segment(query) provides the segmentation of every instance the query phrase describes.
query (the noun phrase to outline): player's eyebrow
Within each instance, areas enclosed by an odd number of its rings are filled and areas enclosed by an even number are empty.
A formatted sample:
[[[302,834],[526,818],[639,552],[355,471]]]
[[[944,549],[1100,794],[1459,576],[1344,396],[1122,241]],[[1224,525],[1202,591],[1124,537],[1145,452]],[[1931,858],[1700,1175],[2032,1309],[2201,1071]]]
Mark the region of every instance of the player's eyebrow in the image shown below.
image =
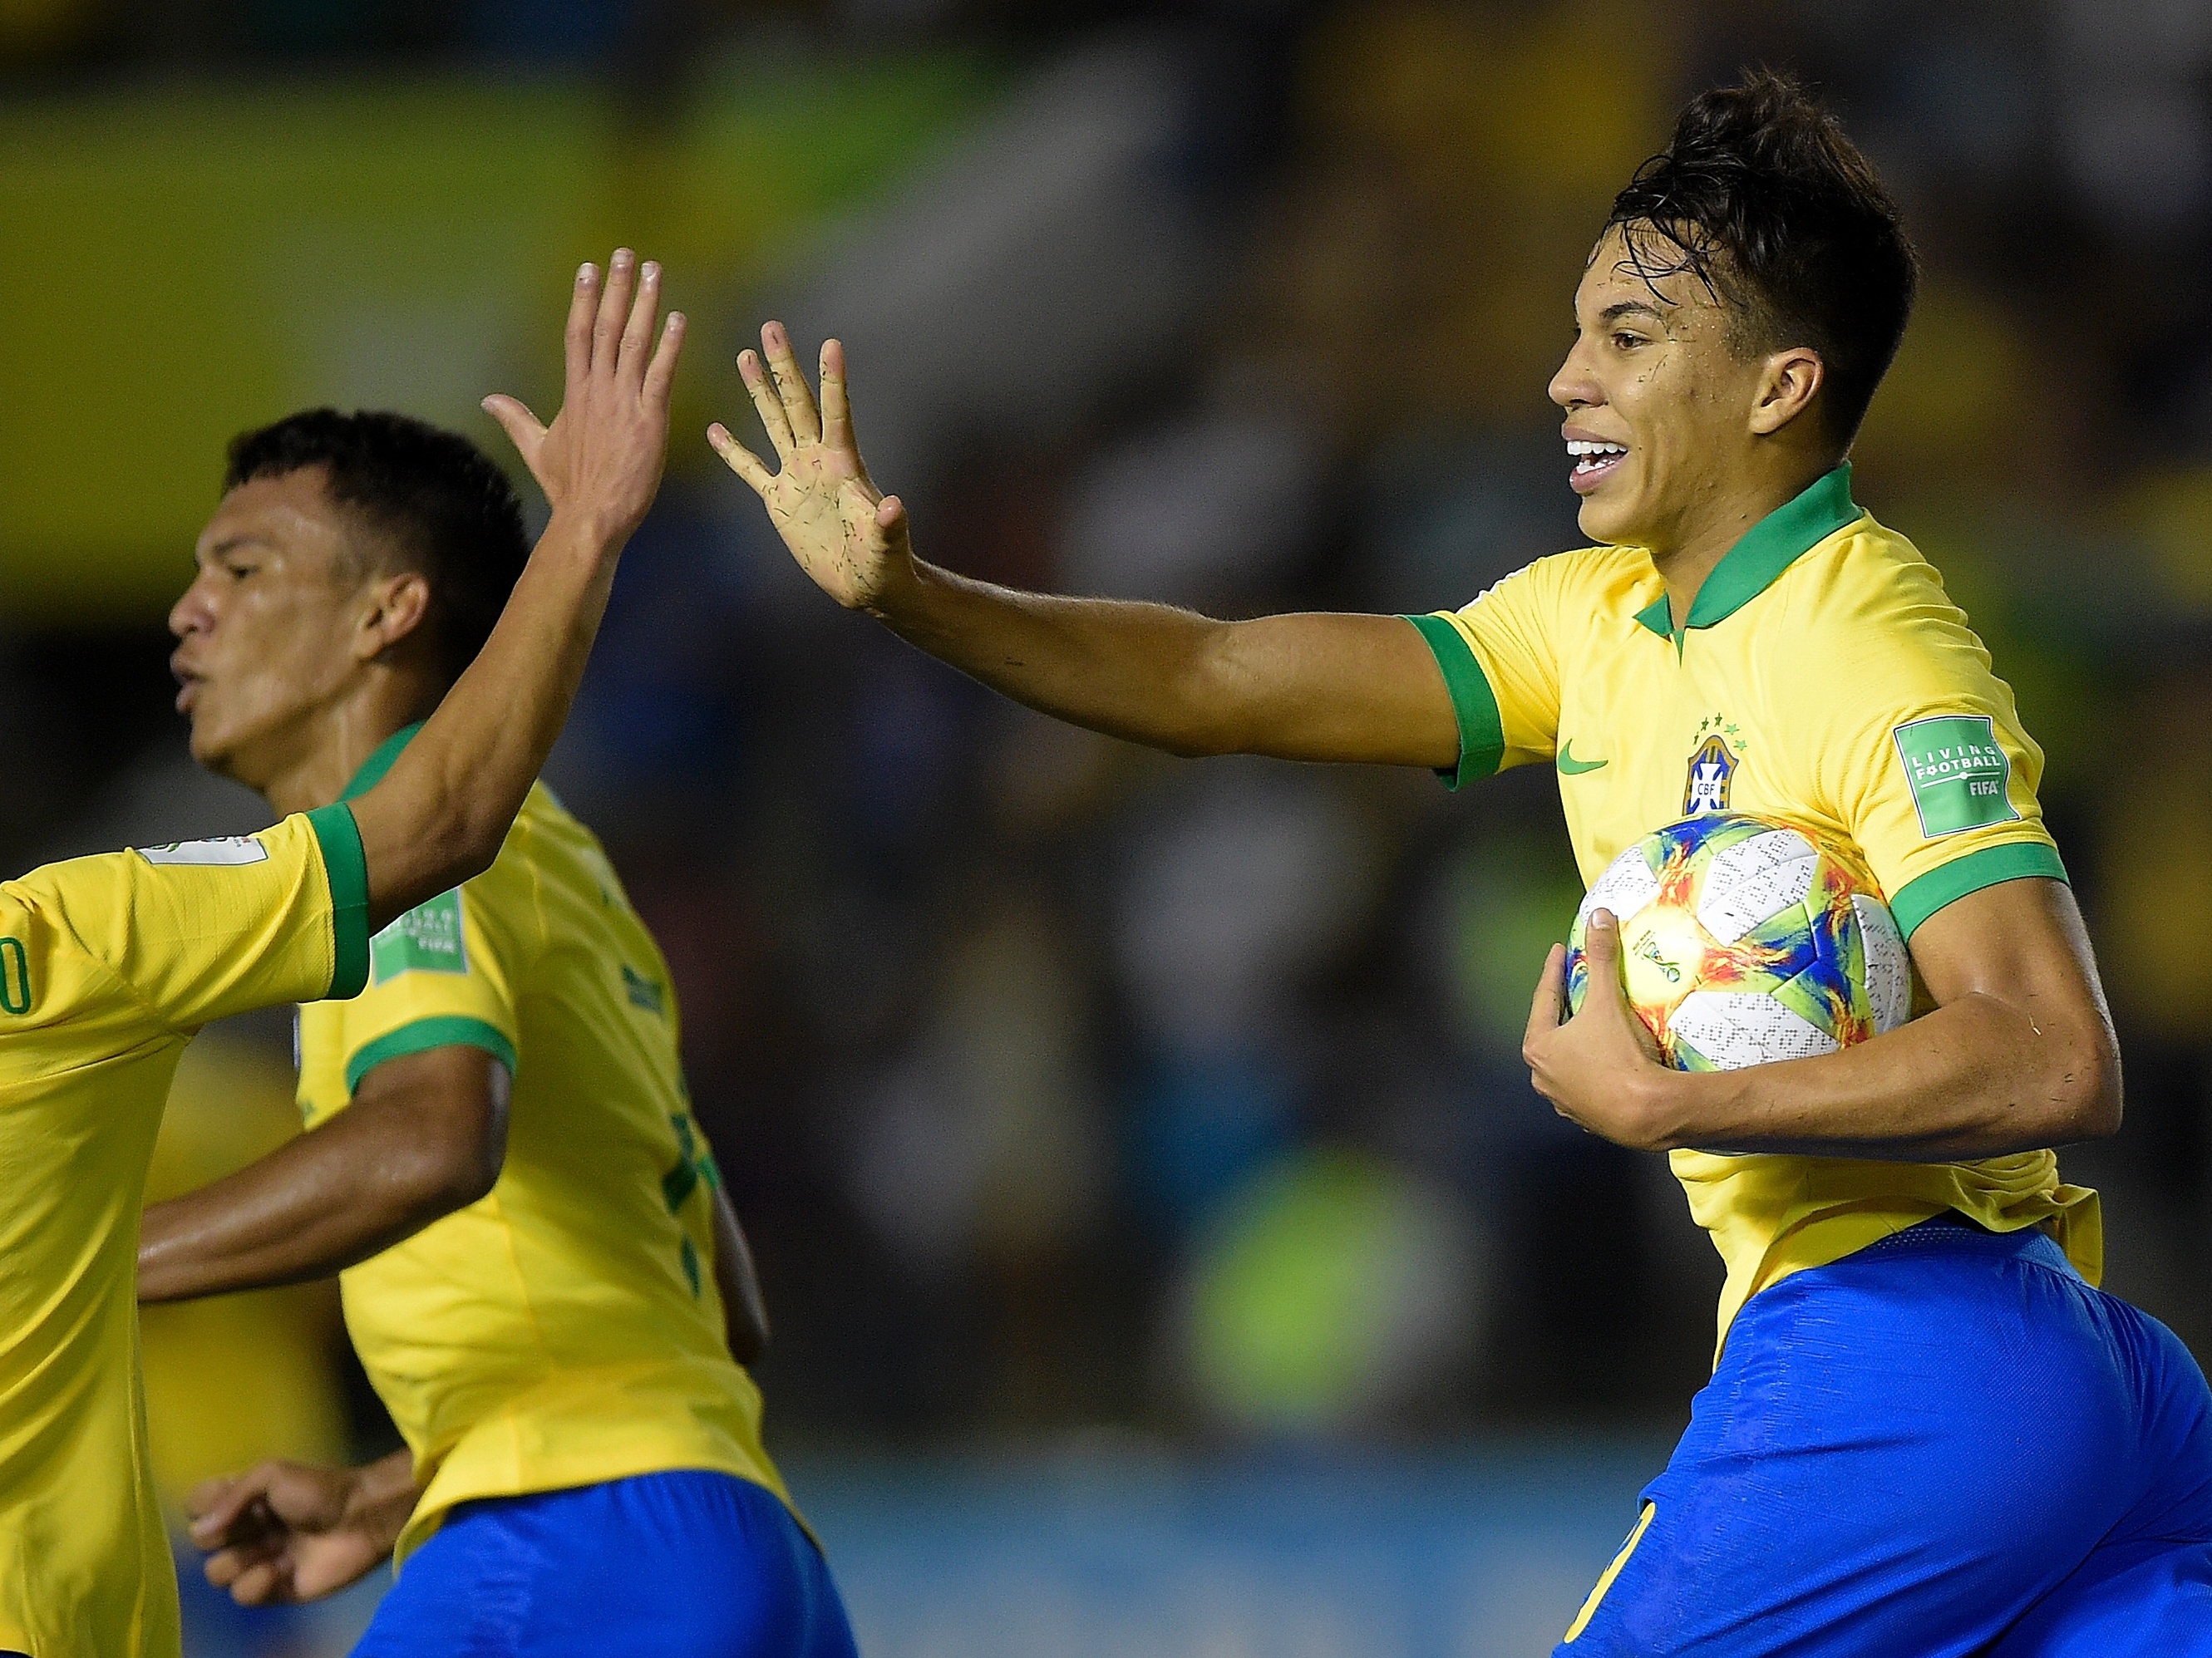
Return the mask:
[[[1663,326],[1666,319],[1656,307],[1645,301],[1638,300],[1622,300],[1607,307],[1601,313],[1600,320],[1602,324],[1609,325],[1626,316],[1633,314],[1642,315]]]

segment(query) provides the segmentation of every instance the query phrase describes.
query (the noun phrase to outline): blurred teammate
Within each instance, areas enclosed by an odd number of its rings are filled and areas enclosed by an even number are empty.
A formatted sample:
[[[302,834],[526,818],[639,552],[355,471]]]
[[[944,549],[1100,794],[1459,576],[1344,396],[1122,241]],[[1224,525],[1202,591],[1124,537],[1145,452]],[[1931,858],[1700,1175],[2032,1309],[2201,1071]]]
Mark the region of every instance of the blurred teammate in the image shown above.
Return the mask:
[[[140,1252],[141,1298],[167,1301],[339,1273],[349,1333],[408,1447],[362,1469],[268,1463],[193,1496],[210,1577],[246,1604],[316,1598],[355,1581],[396,1552],[402,1570],[358,1650],[374,1655],[648,1654],[671,1658],[850,1658],[851,1641],[834,1587],[760,1442],[761,1396],[744,1370],[768,1339],[747,1249],[687,1102],[668,970],[595,838],[538,785],[488,872],[413,908],[370,942],[368,986],[356,999],[301,1010],[299,1099],[309,1131],[236,1175],[148,1212]],[[299,414],[238,440],[198,577],[173,611],[198,760],[291,810],[361,798],[422,741],[420,720],[475,653],[526,556],[520,507],[499,469],[466,440],[398,415]],[[237,525],[280,507],[285,521],[240,571],[222,551]]]
[[[2084,930],[2035,797],[2041,762],[1978,641],[1913,547],[1852,501],[1845,454],[1907,322],[1917,269],[1894,206],[1836,124],[1788,82],[1764,75],[1691,104],[1669,146],[1621,191],[1575,296],[1576,341],[1553,382],[1589,549],[1540,559],[1458,611],[1413,618],[1304,614],[1229,623],[1155,605],[1030,596],[957,577],[913,556],[904,508],[871,483],[854,441],[839,348],[823,349],[820,416],[779,326],[739,365],[782,466],[774,473],[716,426],[709,440],[759,494],[797,560],[830,594],[1008,695],[1059,717],[1187,755],[1230,752],[1435,767],[1455,786],[1513,764],[1552,761],[1584,878],[1650,829],[1705,810],[1774,815],[1857,843],[1907,933],[1928,1011],[1899,1030],[1827,1056],[1697,1076],[1660,1066],[1619,987],[1617,924],[1602,912],[1591,934],[1593,994],[1565,1023],[1560,952],[1547,964],[1525,1043],[1536,1084],[1565,1115],[1626,1145],[1666,1151],[1727,1266],[1717,1370],[1624,1548],[1570,1627],[1563,1654],[2170,1654],[2212,1652],[2212,1399],[2194,1362],[2164,1327],[2093,1287],[2102,1252],[2094,1193],[2060,1184],[2051,1145],[2118,1129],[2119,1064]]]
[[[657,330],[657,293],[622,254],[605,286],[592,266],[580,272],[568,324],[566,400],[550,431],[509,401],[499,404],[553,505],[551,519],[481,655],[433,714],[405,761],[353,802],[294,811],[261,834],[73,859],[0,884],[0,1648],[52,1658],[177,1654],[179,1642],[175,1581],[150,1476],[140,1397],[134,1251],[146,1172],[169,1081],[186,1042],[203,1023],[254,1007],[356,993],[368,975],[371,932],[490,864],[564,718],[603,610],[618,551],[653,500],[665,456],[667,388],[681,344],[681,318]],[[224,519],[224,535],[200,555],[241,588],[296,525],[285,502],[271,498]]]

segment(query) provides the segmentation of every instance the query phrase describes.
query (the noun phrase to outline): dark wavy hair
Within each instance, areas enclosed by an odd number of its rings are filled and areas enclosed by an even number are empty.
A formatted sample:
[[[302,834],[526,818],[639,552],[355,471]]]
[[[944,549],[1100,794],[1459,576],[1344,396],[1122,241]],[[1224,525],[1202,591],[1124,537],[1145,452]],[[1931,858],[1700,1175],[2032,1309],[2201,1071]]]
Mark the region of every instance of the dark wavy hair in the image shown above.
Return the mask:
[[[1606,228],[1621,229],[1630,265],[1646,280],[1692,272],[1731,313],[1731,338],[1747,352],[1804,345],[1820,353],[1826,372],[1820,412],[1825,430],[1840,448],[1849,446],[1901,341],[1917,289],[1919,264],[1895,202],[1833,115],[1789,76],[1759,70],[1730,87],[1704,93],[1682,111],[1667,150],[1646,161],[1615,199]]]
[[[319,409],[295,414],[235,438],[228,447],[225,490],[251,481],[321,466],[331,500],[359,516],[380,544],[374,567],[422,574],[431,590],[426,623],[447,683],[458,677],[482,648],[530,554],[520,499],[505,473],[468,439],[397,413]]]

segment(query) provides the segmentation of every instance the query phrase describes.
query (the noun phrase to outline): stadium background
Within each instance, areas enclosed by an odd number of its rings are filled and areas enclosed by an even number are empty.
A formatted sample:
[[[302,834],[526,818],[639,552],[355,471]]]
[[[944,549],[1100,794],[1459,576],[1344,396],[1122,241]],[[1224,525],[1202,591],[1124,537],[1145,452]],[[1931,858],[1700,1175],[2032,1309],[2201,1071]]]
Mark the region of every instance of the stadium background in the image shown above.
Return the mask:
[[[1420,776],[1164,759],[1021,714],[818,598],[697,435],[744,404],[728,359],[763,315],[848,341],[863,442],[933,557],[979,575],[1217,607],[1438,608],[1575,536],[1546,380],[1566,341],[1570,288],[1608,198],[1692,90],[1763,61],[1824,86],[1904,199],[1929,265],[1921,311],[1856,454],[1859,498],[1920,540],[1966,603],[2050,756],[2045,800],[2099,940],[2130,1068],[2127,1130],[2064,1165],[2106,1193],[2112,1284],[2211,1351],[2212,338],[2212,11],[2190,0],[1820,3],[1025,5],[957,0],[0,0],[0,219],[12,289],[0,338],[0,692],[10,750],[0,864],[259,824],[257,801],[192,769],[171,714],[163,626],[233,432],[310,403],[404,408],[501,446],[475,398],[498,387],[550,399],[568,271],[623,239],[661,258],[696,329],[667,487],[635,545],[553,781],[602,835],[675,966],[694,1093],[760,1256],[778,1339],[763,1370],[773,1446],[830,1542],[869,1655],[1470,1655],[1542,1650],[1614,1545],[1707,1364],[1718,1266],[1662,1166],[1581,1136],[1533,1096],[1515,1055],[1533,975],[1577,896],[1549,777],[1534,768],[1455,799]],[[149,1315],[146,1357],[155,1448],[169,1489],[265,1453],[370,1455],[392,1442],[345,1351],[326,1286]],[[212,1032],[194,1048],[163,1136],[158,1190],[199,1184],[295,1131],[282,1021]],[[375,1586],[312,1614],[236,1617],[185,1574],[196,1655],[342,1652]]]

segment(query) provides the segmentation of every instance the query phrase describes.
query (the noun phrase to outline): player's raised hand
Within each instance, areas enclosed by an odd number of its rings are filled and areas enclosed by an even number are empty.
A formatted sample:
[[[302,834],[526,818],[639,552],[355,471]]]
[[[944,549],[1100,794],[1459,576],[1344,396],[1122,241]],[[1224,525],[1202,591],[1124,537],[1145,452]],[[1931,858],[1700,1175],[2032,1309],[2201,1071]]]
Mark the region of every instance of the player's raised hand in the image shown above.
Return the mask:
[[[499,393],[483,399],[483,406],[506,430],[556,513],[575,515],[617,546],[643,519],[657,492],[665,459],[670,392],[687,324],[679,312],[659,317],[660,266],[618,248],[604,275],[589,262],[578,271],[566,330],[566,371],[562,405],[550,426],[543,425],[520,400]]]
[[[850,414],[842,348],[835,339],[824,343],[820,359],[821,403],[819,410],[782,325],[770,321],[761,331],[766,361],[750,349],[740,354],[737,363],[781,467],[773,471],[718,422],[708,428],[708,441],[725,462],[759,495],[783,541],[808,576],[848,609],[875,608],[889,585],[912,574],[907,515],[897,496],[884,496],[874,485],[859,453]]]
[[[1567,1017],[1565,947],[1553,945],[1534,997],[1522,1051],[1535,1087],[1561,1115],[1610,1140],[1640,1150],[1668,1149],[1672,1144],[1667,1116],[1668,1080],[1680,1075],[1664,1065],[1650,1032],[1628,1003],[1622,971],[1619,922],[1612,913],[1601,908],[1591,914],[1583,942],[1589,967],[1588,986],[1580,1011]]]
[[[207,1481],[189,1495],[185,1504],[192,1541],[210,1554],[204,1569],[210,1584],[227,1589],[239,1605],[258,1606],[311,1600],[347,1587],[387,1558],[415,1500],[411,1478],[387,1461],[360,1469],[327,1468],[272,1460],[234,1479]]]

